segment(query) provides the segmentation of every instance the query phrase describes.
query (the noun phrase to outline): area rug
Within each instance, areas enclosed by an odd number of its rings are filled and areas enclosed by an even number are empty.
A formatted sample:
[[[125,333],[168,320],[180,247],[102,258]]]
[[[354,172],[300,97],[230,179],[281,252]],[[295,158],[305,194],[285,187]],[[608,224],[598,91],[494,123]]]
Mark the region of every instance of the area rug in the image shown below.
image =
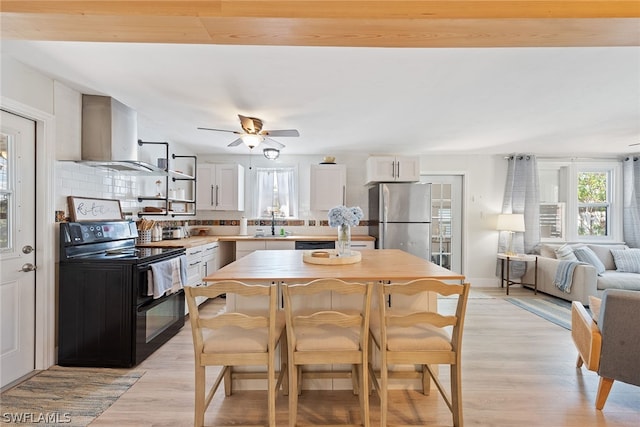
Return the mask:
[[[509,302],[568,330],[571,330],[571,303],[562,299],[550,297],[528,297],[524,298],[514,297],[505,297],[504,299]]]
[[[53,366],[0,395],[0,424],[41,425],[87,426],[110,406],[143,375],[144,371],[124,369],[94,368],[81,368]]]

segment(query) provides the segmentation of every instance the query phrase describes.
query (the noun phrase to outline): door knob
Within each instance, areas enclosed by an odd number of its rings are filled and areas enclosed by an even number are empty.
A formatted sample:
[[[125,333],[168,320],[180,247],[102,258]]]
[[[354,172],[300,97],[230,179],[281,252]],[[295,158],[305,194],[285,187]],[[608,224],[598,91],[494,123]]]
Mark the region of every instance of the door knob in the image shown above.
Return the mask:
[[[35,271],[37,267],[30,263],[25,263],[19,271],[20,272],[28,272]]]
[[[28,245],[27,245],[22,248],[22,252],[25,254],[30,254],[35,249],[32,246]]]

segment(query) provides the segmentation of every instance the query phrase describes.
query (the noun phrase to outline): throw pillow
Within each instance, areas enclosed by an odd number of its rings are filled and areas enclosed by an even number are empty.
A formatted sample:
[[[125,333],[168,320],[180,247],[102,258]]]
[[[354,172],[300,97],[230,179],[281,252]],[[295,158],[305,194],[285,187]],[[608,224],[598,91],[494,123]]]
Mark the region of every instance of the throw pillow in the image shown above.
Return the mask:
[[[640,273],[640,249],[628,249],[624,250],[610,250],[613,256],[617,271],[622,272],[636,273]]]
[[[591,312],[594,322],[598,323],[599,314],[600,314],[601,299],[597,297],[593,296],[589,295],[591,296],[588,296],[589,302],[589,308]]]
[[[572,261],[576,261],[578,260],[576,256],[572,247],[566,244],[555,250],[556,258],[560,260]]]
[[[590,264],[595,267],[597,274],[600,275],[605,271],[605,266],[595,253],[589,247],[583,246],[579,247],[573,249],[574,254],[579,261],[584,262]]]

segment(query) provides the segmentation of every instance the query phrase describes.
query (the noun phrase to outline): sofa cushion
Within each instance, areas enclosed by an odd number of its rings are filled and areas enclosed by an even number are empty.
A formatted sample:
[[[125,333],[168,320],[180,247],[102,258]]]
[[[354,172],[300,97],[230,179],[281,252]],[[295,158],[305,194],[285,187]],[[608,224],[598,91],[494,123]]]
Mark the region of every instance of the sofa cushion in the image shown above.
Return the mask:
[[[576,261],[578,260],[575,254],[574,253],[574,249],[570,246],[566,244],[558,248],[555,252],[556,258],[560,260],[572,261]]]
[[[626,273],[608,270],[600,276],[597,281],[597,289],[600,291],[607,289],[622,289],[640,291],[640,275],[632,273]]]
[[[614,259],[615,264],[617,272],[640,273],[640,249],[628,249],[624,250],[612,250],[611,252]]]
[[[547,258],[551,258],[555,259],[556,257],[556,251],[561,245],[542,244],[541,246],[540,244],[540,255]]]
[[[605,266],[593,250],[586,246],[579,247],[574,247],[573,252],[577,260],[590,264],[594,266],[598,275],[601,275],[605,270]]]
[[[588,244],[587,246],[597,255],[604,265],[606,270],[616,270],[616,266],[611,250],[617,250],[628,249],[628,245],[598,245]]]

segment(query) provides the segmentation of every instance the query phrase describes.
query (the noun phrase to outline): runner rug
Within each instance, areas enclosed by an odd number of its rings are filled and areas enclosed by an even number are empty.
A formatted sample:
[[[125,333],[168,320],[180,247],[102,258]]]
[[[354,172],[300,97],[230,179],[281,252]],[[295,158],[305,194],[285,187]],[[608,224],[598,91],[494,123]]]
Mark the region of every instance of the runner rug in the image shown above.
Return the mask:
[[[513,297],[505,297],[504,299],[509,302],[568,330],[571,330],[571,303],[562,299],[550,297],[525,298]]]
[[[75,426],[87,426],[110,406],[142,376],[145,372],[123,369],[62,367],[53,366],[0,395],[0,424]]]

